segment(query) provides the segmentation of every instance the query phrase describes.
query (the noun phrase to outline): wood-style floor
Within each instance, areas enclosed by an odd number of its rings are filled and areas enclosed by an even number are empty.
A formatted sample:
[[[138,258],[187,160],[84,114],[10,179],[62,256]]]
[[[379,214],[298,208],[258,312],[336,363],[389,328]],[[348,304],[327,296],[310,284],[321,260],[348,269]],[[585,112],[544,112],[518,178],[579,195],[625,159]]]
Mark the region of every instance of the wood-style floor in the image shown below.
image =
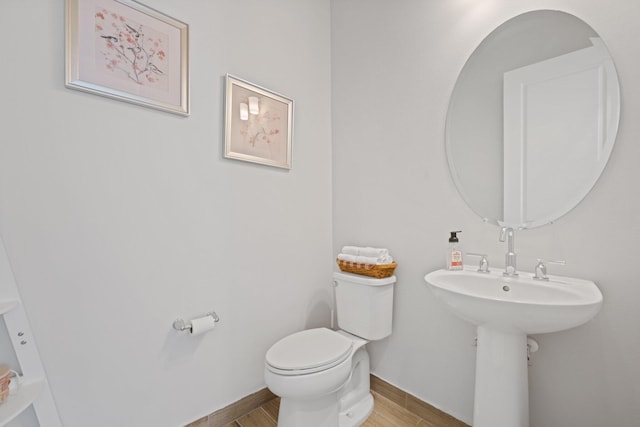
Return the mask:
[[[454,424],[447,421],[440,422],[426,421],[410,411],[377,393],[372,391],[374,398],[374,409],[372,414],[361,427],[448,427],[461,425],[465,424]],[[232,422],[223,427],[276,427],[279,407],[279,399],[273,399],[260,407]]]

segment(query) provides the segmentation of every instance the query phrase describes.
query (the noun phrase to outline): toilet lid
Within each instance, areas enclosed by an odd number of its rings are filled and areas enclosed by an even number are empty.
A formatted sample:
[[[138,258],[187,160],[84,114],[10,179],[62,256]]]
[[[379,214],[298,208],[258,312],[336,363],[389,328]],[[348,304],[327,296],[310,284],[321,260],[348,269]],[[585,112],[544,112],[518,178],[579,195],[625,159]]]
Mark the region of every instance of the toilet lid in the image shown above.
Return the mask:
[[[347,358],[353,348],[353,341],[342,335],[326,328],[319,328],[302,331],[288,336],[275,343],[266,353],[266,361],[268,365],[279,370],[294,371],[318,371],[323,367],[327,369],[338,364]]]

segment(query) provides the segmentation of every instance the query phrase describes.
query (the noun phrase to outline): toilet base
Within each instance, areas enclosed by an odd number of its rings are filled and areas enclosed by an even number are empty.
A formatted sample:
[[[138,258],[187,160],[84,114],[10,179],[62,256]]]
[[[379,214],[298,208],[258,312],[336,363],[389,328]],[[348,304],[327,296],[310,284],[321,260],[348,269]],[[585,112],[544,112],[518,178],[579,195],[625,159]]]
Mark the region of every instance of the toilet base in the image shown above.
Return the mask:
[[[357,427],[364,423],[373,411],[374,405],[374,400],[371,393],[368,393],[357,402],[354,402],[351,406],[342,412],[337,413],[338,403],[336,394],[332,394],[312,401],[293,401],[289,399],[285,399],[281,400],[280,414],[278,421],[278,427],[299,427],[303,426],[324,427]],[[336,419],[338,423],[336,426]]]
[[[300,427],[304,426],[325,427],[339,427],[336,422],[339,418],[337,394],[335,392],[322,397],[309,400],[296,400],[289,398],[281,398],[277,427]]]
[[[370,416],[373,411],[374,405],[374,400],[372,394],[368,393],[362,400],[347,410],[339,414],[339,427],[356,427],[361,425]]]
[[[351,336],[355,344],[354,352],[350,359],[351,371],[347,380],[343,384],[339,384],[334,391],[323,396],[308,398],[298,398],[281,396],[280,408],[277,427],[358,427],[372,414],[374,404],[373,397],[370,391],[370,371],[369,356],[364,345],[367,341]],[[341,331],[338,333],[347,334]]]

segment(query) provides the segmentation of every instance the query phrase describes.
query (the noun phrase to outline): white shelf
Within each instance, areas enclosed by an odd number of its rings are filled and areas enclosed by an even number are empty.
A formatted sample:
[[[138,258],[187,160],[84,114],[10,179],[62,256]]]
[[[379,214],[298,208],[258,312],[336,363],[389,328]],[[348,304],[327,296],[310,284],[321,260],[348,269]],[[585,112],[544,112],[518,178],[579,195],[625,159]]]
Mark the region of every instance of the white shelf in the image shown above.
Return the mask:
[[[40,394],[43,389],[45,383],[44,380],[40,380],[29,382],[24,382],[24,378],[18,393],[10,395],[0,406],[0,427],[4,426],[29,407]]]
[[[10,299],[8,300],[0,300],[0,315],[3,315],[8,312],[15,308],[19,305],[19,301],[16,299]]]
[[[18,392],[9,396],[0,406],[0,427],[5,426],[31,406],[40,427],[62,427],[62,426],[36,345],[34,336],[31,331],[28,319],[21,300],[19,291],[4,244],[0,235],[0,318],[0,324],[4,321],[8,334],[0,344],[4,349],[6,344],[12,346],[16,361],[14,368],[23,374],[22,384]]]

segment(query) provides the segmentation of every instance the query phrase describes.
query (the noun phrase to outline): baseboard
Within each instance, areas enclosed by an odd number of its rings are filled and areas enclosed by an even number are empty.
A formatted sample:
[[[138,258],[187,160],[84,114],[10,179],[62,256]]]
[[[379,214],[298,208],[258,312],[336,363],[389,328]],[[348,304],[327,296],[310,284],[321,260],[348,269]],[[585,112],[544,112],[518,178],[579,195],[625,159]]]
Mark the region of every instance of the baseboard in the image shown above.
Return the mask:
[[[264,388],[204,417],[189,424],[184,427],[222,427],[249,413],[277,397],[266,387]]]
[[[378,377],[372,374],[370,377],[371,386],[371,390],[388,399],[428,422],[439,427],[469,427],[467,424],[423,401]]]
[[[371,390],[400,406],[426,421],[440,427],[469,427],[468,425],[448,414],[374,375],[370,375]],[[259,391],[245,397],[211,414],[189,424],[184,427],[223,427],[269,402],[277,397],[268,388],[264,388]]]

